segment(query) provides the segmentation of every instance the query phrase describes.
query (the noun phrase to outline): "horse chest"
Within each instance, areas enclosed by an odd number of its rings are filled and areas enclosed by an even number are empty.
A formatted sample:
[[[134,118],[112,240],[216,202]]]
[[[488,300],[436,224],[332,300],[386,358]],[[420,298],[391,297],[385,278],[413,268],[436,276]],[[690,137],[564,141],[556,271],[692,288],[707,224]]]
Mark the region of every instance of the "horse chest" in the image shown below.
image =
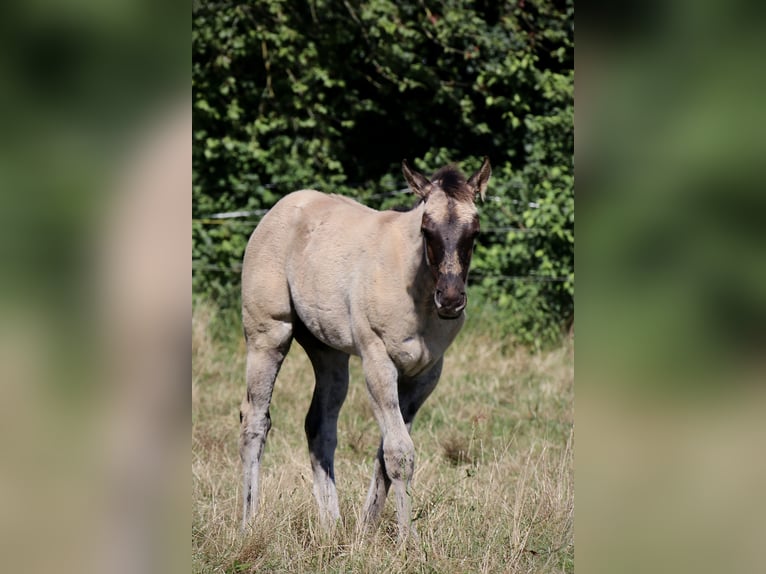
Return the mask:
[[[439,333],[427,335],[420,334],[408,336],[392,342],[388,346],[389,355],[400,371],[407,376],[416,376],[427,370],[440,359],[456,335],[456,333]]]

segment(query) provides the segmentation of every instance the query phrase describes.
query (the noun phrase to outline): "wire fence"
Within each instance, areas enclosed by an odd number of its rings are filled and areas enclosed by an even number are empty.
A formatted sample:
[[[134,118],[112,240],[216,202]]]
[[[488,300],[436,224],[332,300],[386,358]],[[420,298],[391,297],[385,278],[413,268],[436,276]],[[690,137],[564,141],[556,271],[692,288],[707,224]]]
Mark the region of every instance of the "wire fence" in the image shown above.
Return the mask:
[[[192,219],[193,222],[205,225],[228,225],[248,227],[254,229],[262,217],[268,213],[269,209],[256,209],[214,213],[206,216]],[[482,280],[487,278],[508,281],[543,282],[565,282],[573,279],[569,277],[553,277],[530,275],[484,274],[479,271],[470,273],[473,278]],[[198,260],[192,260],[192,272],[202,271],[220,273],[241,273],[242,265],[237,265],[228,267],[208,264]],[[513,226],[499,226],[490,228],[482,229],[482,233],[505,233],[509,232],[528,233],[537,231],[536,229]],[[365,196],[366,199],[378,199],[408,194],[409,188],[402,189]],[[523,202],[512,198],[511,203],[519,205],[526,203],[527,207],[534,209],[539,208],[539,204],[535,202]],[[489,197],[490,201],[500,202],[503,198],[495,197]]]
[[[192,222],[199,223],[203,225],[228,225],[236,227],[239,226],[249,229],[254,229],[260,221],[259,219],[236,220],[232,218],[215,218],[209,216],[205,218],[192,218]],[[532,233],[540,230],[534,228],[510,226],[500,226],[480,229],[482,233],[505,233],[509,232],[522,233]]]
[[[480,271],[472,271],[470,275],[472,279],[477,279],[482,280],[487,278],[511,281],[540,282],[565,282],[573,279],[566,277],[553,277],[533,275],[512,275],[483,273]],[[192,272],[203,271],[221,273],[234,273],[239,274],[242,270],[242,265],[224,266],[213,265],[197,260],[192,260]]]
[[[201,218],[194,219],[192,220],[211,224],[216,223],[220,223],[226,220],[255,216],[260,218],[267,213],[270,209],[257,209],[253,210],[242,210],[227,212],[214,213]],[[372,194],[364,196],[365,199],[380,199],[406,195],[410,193],[409,187],[396,190]],[[525,205],[530,208],[535,209],[539,209],[539,203],[533,201],[529,202],[525,202],[515,199],[510,200],[495,196],[491,196],[486,200],[498,203],[505,201],[509,201],[515,205]]]

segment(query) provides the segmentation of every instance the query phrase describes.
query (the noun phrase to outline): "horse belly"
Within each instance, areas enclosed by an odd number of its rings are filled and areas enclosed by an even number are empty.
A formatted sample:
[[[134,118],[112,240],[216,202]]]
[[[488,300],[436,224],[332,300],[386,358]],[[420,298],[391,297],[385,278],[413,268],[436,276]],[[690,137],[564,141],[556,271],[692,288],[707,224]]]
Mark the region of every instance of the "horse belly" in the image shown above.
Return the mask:
[[[302,289],[298,288],[292,290],[293,304],[297,315],[314,337],[329,346],[347,353],[353,353],[354,349],[350,318],[344,299],[337,291],[327,290],[317,293],[310,289]]]

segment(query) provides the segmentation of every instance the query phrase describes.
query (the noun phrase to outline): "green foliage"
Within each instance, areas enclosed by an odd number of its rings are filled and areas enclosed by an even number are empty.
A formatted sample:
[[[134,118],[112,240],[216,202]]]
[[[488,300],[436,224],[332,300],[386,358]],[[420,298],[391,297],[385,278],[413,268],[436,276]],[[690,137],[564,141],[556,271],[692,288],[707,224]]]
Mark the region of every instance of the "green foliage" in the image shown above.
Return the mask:
[[[193,190],[194,289],[225,306],[237,306],[242,252],[258,216],[240,220],[210,220],[216,212],[265,210],[290,191],[308,187],[355,197],[375,208],[412,203],[408,196],[384,197],[386,193],[404,187],[399,165],[403,157],[414,161],[417,168],[428,173],[449,162],[459,162],[466,173],[477,169],[483,155],[489,155],[493,165],[489,202],[480,208],[484,233],[476,250],[472,292],[500,311],[508,332],[521,341],[538,344],[554,340],[573,311],[573,3],[536,0],[513,2],[350,0],[346,2],[266,0],[248,5],[226,2],[201,4],[193,14],[194,185]]]

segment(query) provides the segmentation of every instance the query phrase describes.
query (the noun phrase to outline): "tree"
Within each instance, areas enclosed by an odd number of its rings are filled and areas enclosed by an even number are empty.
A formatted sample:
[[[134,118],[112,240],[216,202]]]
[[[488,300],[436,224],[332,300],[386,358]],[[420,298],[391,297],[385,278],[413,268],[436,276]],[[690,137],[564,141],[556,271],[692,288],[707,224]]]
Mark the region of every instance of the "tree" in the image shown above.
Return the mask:
[[[193,15],[194,183],[194,288],[225,306],[236,305],[239,285],[238,271],[246,241],[260,213],[292,190],[309,187],[355,197],[376,208],[409,201],[387,193],[403,187],[399,165],[407,157],[422,171],[434,170],[449,162],[459,162],[466,173],[476,169],[485,154],[494,164],[489,203],[481,209],[483,230],[474,260],[474,293],[499,308],[508,332],[524,342],[550,342],[573,312],[574,279],[573,138],[573,3],[544,1],[491,2],[452,0],[446,2],[373,0],[322,1],[268,0],[250,4],[227,2],[200,5]],[[210,220],[211,213],[242,210],[253,213],[247,220]]]

